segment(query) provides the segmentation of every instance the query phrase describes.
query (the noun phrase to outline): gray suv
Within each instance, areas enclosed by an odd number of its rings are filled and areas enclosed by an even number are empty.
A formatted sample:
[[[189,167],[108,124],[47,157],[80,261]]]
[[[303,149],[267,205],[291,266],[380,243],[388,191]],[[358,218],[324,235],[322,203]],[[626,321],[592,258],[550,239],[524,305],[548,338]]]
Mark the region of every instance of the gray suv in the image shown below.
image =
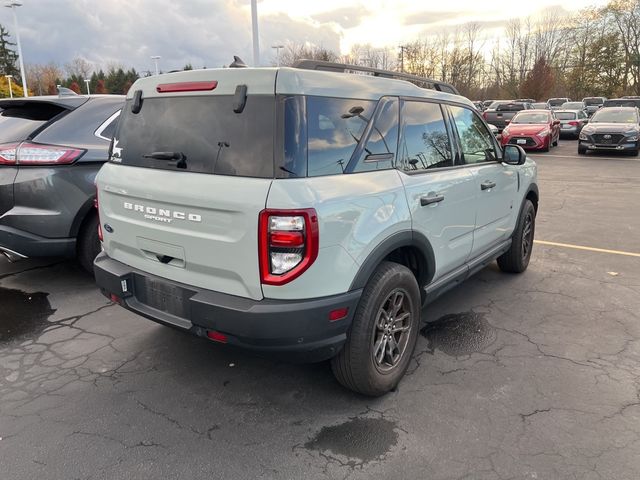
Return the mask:
[[[98,223],[94,205],[95,193],[94,178],[101,166],[108,158],[108,150],[119,113],[124,103],[124,96],[72,96],[33,97],[0,101],[0,204],[0,252],[12,260],[28,257],[54,256],[77,257],[81,265],[91,273],[94,258],[100,250],[97,231]]]
[[[538,197],[535,163],[516,145],[501,147],[471,103],[461,96],[419,87],[403,80],[293,68],[227,68],[174,73],[137,80],[130,91],[114,138],[111,158],[96,177],[104,250],[95,260],[95,279],[105,295],[124,307],[153,320],[216,341],[255,351],[314,361],[330,359],[335,376],[346,387],[367,395],[381,395],[396,387],[407,369],[417,340],[422,307],[497,258],[501,270],[518,273],[526,270],[532,250]]]

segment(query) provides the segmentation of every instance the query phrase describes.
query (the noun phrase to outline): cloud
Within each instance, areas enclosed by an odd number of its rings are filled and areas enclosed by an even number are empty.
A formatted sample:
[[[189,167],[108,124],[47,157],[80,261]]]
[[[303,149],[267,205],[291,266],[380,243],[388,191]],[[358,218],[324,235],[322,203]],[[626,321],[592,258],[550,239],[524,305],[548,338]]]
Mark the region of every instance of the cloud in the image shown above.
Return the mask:
[[[230,0],[191,0],[187,1],[163,0],[29,0],[18,11],[24,59],[26,63],[47,63],[51,61],[63,64],[78,55],[101,67],[114,63],[135,68],[139,71],[154,70],[150,55],[161,55],[160,66],[165,71],[182,68],[187,62],[196,67],[216,67],[229,64],[233,55],[238,55],[249,63],[252,59],[251,18],[248,1]],[[328,25],[320,25],[311,20],[293,19],[284,14],[260,16],[260,32],[262,63],[269,64],[270,46],[276,42],[290,41],[296,43],[311,42],[339,51],[340,34]],[[13,31],[9,9],[0,9],[0,23]]]
[[[404,18],[404,25],[425,25],[443,22],[454,19],[461,16],[460,12],[445,12],[423,11],[425,12],[413,13]]]
[[[358,26],[365,17],[369,15],[369,11],[361,7],[355,6],[350,7],[345,7],[313,15],[310,17],[320,23],[327,23],[332,22],[337,24],[341,27],[346,29]]]

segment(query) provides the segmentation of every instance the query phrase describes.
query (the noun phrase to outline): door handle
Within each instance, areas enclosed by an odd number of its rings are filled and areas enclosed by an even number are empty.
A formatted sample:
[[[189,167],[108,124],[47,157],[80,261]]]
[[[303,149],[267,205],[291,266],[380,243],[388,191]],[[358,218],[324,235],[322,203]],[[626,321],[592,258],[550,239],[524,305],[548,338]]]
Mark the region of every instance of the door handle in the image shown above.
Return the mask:
[[[437,195],[433,196],[424,196],[420,198],[420,205],[422,206],[426,206],[432,204],[436,204],[444,200],[444,195]]]
[[[491,181],[486,181],[481,184],[481,190],[487,190],[495,187],[496,185],[496,183]]]

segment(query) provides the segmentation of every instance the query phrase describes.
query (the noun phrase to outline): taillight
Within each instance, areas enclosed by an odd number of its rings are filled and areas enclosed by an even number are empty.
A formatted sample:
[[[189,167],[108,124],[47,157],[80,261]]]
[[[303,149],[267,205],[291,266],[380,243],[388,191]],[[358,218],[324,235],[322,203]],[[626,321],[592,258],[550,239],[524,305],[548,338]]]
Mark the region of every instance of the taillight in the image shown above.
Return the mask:
[[[161,84],[157,85],[156,90],[159,93],[190,92],[195,91],[209,91],[215,89],[219,83],[216,81],[195,81],[193,82],[185,82]]]
[[[487,112],[483,112],[483,114],[482,114],[484,119],[487,120],[488,120],[488,116]]]
[[[317,259],[319,240],[318,218],[315,209],[287,210],[273,210],[267,209],[259,213],[259,258],[261,283],[269,285],[283,285],[300,276]]]
[[[12,144],[8,144],[0,145],[0,165],[16,165],[16,151],[19,144],[14,143]]]
[[[70,164],[74,162],[84,154],[85,150],[61,146],[38,144],[27,142],[20,143],[0,145],[0,164],[19,165],[27,166],[38,165],[61,165]]]
[[[76,161],[85,151],[80,149],[58,146],[39,144],[24,142],[18,147],[17,162],[20,165],[51,165],[70,164]]]
[[[568,124],[572,126],[578,126],[579,124],[579,122],[575,121],[569,121]]]

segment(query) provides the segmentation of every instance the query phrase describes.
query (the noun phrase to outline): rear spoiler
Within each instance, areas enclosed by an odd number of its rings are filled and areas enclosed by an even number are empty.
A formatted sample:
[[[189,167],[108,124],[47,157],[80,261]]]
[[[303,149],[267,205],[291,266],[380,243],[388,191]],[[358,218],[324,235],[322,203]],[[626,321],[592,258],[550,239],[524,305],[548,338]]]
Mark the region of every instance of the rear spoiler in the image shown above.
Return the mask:
[[[303,59],[295,62],[291,67],[300,69],[324,71],[363,75],[394,79],[407,81],[421,88],[429,89],[452,94],[460,95],[457,89],[452,85],[448,83],[405,73],[379,69],[361,66],[324,61]]]
[[[66,97],[50,96],[42,96],[40,97],[17,98],[11,99],[6,99],[0,100],[0,109],[17,108],[37,104],[44,104],[55,105],[69,110],[73,110],[84,104],[89,98],[85,96]]]

